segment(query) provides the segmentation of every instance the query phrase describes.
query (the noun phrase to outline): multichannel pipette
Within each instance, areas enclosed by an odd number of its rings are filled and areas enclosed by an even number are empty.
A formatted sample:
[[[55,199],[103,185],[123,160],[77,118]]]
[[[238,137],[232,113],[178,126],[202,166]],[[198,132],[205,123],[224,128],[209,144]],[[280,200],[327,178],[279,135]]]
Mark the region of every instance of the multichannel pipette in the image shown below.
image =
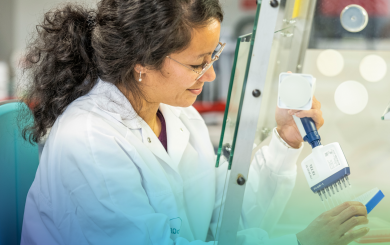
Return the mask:
[[[348,176],[350,175],[350,168],[339,143],[333,143],[323,146],[320,141],[321,139],[317,131],[314,121],[310,118],[299,118],[294,116],[294,119],[303,138],[306,141],[312,146],[312,153],[303,160],[301,164],[306,178],[311,190],[319,195],[322,201],[335,194],[351,187]]]
[[[312,152],[301,164],[311,190],[319,195],[322,201],[325,200],[350,186],[349,180],[350,170],[349,166],[341,148],[338,143],[334,143],[323,146],[314,121],[310,118],[300,118],[293,116],[302,138],[310,144],[312,148]],[[279,80],[278,107],[282,108],[298,110],[307,110],[311,109],[316,79],[310,75],[304,74],[280,73]]]
[[[321,200],[325,206],[324,199],[329,207],[338,203],[338,198],[335,199],[331,196],[338,196],[337,193],[342,192],[341,201],[346,201],[355,199],[350,192],[351,185],[349,180],[350,170],[348,163],[339,143],[333,143],[326,145],[321,145],[321,138],[318,132],[314,121],[310,118],[300,118],[293,116],[294,120],[303,139],[311,145],[312,149],[312,153],[303,160],[301,164],[308,183],[312,191],[320,196]],[[302,110],[311,110],[316,79],[310,75],[304,74],[281,73],[279,77],[278,107],[287,109]],[[369,212],[383,198],[383,194],[379,189],[375,189],[356,200],[363,202]],[[390,117],[390,105],[389,105],[382,118]]]
[[[338,201],[347,201],[355,199],[350,192],[351,185],[349,180],[350,170],[348,163],[339,143],[333,143],[326,145],[321,145],[321,138],[318,132],[314,121],[310,118],[299,118],[294,115],[293,118],[303,139],[311,145],[312,149],[312,153],[303,160],[301,164],[308,183],[312,191],[318,194],[326,209],[328,209],[323,201],[325,200],[329,207],[339,204]],[[304,74],[281,73],[279,77],[278,104],[279,108],[298,110],[311,110],[316,79],[312,75]],[[356,200],[363,202],[369,212],[383,198],[383,194],[379,189],[375,189]],[[390,104],[381,119],[390,119]],[[341,200],[337,198],[337,193],[344,193],[339,196]],[[331,197],[336,195],[336,199]]]

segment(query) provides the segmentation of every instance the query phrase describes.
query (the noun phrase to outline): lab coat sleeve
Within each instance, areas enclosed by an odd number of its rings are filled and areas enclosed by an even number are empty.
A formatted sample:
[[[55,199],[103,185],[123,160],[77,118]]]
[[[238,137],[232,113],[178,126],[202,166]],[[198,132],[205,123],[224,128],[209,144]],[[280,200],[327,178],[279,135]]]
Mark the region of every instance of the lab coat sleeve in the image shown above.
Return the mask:
[[[270,144],[261,148],[256,152],[250,167],[247,186],[246,186],[242,210],[241,221],[241,228],[245,229],[257,227],[264,229],[269,233],[273,230],[281,215],[290,197],[295,184],[297,169],[296,163],[299,155],[302,151],[303,143],[299,149],[290,148],[284,145],[278,137],[274,130]]]
[[[292,234],[277,238],[269,239],[268,232],[272,231],[280,217],[290,196],[295,183],[296,175],[296,161],[302,149],[302,145],[299,149],[288,148],[273,134],[269,146],[265,146],[257,151],[250,167],[248,179],[245,191],[239,226],[239,230],[237,234],[236,244],[262,244],[271,245],[275,244],[292,245],[297,245],[297,240],[296,235]],[[221,161],[221,165],[216,171],[217,184],[216,195],[216,203],[210,227],[214,237],[216,237],[217,225],[220,225],[219,212],[223,206],[225,200],[222,200],[223,196],[223,190],[225,186],[225,180],[229,178],[230,171],[227,171],[227,161]]]
[[[140,161],[137,154],[132,146],[113,136],[106,127],[94,128],[88,127],[76,132],[68,131],[59,138],[60,142],[57,148],[57,152],[61,173],[61,181],[75,206],[75,212],[83,234],[89,243],[95,245],[111,244],[120,245],[124,244],[183,245],[188,244],[193,245],[213,244],[202,241],[190,242],[182,238],[173,241],[170,237],[170,225],[168,217],[164,214],[155,212],[142,185],[142,176],[134,162]],[[91,118],[86,118],[87,123],[91,121]]]

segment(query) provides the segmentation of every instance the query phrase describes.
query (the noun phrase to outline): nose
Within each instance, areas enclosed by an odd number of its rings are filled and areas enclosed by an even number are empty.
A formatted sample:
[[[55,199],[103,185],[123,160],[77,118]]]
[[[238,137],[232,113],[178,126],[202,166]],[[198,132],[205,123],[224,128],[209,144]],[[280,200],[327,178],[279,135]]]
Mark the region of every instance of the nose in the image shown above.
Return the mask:
[[[211,82],[215,80],[216,78],[216,74],[212,65],[199,79],[200,82]]]

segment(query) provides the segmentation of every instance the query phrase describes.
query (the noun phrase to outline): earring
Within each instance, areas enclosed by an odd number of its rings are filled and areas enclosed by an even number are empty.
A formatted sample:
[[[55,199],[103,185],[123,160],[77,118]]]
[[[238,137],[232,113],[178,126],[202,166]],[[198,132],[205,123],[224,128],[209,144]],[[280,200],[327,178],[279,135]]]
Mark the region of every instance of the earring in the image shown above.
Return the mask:
[[[139,82],[143,81],[142,80],[141,76],[141,72],[140,70]]]

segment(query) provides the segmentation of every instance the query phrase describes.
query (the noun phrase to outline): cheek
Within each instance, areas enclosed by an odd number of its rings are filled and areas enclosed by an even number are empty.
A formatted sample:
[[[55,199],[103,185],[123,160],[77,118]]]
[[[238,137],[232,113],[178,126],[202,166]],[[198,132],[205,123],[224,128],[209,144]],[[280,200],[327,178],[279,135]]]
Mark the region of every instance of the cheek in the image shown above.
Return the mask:
[[[154,77],[154,81],[153,84],[155,85],[153,94],[155,95],[156,101],[173,106],[187,107],[193,104],[197,96],[186,90],[194,86],[196,77],[192,77],[190,72],[188,72],[184,69],[169,69],[169,68],[162,71],[159,75]]]
[[[189,91],[187,89],[192,87],[195,82],[194,80],[190,80],[187,75],[186,77],[177,77],[173,78],[169,81],[166,81],[170,84],[169,85],[165,90],[164,92],[165,96],[164,101],[166,101],[166,104],[169,104],[173,106],[187,107],[191,105],[195,102],[197,96],[196,96]]]
[[[186,90],[193,86],[194,82],[193,81],[188,79],[188,77],[176,77],[169,81],[171,89],[173,89],[170,91],[174,91],[175,94],[171,94],[176,98],[174,99],[179,99],[183,97],[183,95],[189,96],[188,95],[189,91],[188,90]]]
[[[188,88],[192,87],[195,83],[195,79],[192,78],[186,70],[182,69],[177,69],[179,70],[174,70],[168,73],[165,77],[164,83],[165,83],[173,90],[171,91],[176,91],[176,93],[184,93]]]

